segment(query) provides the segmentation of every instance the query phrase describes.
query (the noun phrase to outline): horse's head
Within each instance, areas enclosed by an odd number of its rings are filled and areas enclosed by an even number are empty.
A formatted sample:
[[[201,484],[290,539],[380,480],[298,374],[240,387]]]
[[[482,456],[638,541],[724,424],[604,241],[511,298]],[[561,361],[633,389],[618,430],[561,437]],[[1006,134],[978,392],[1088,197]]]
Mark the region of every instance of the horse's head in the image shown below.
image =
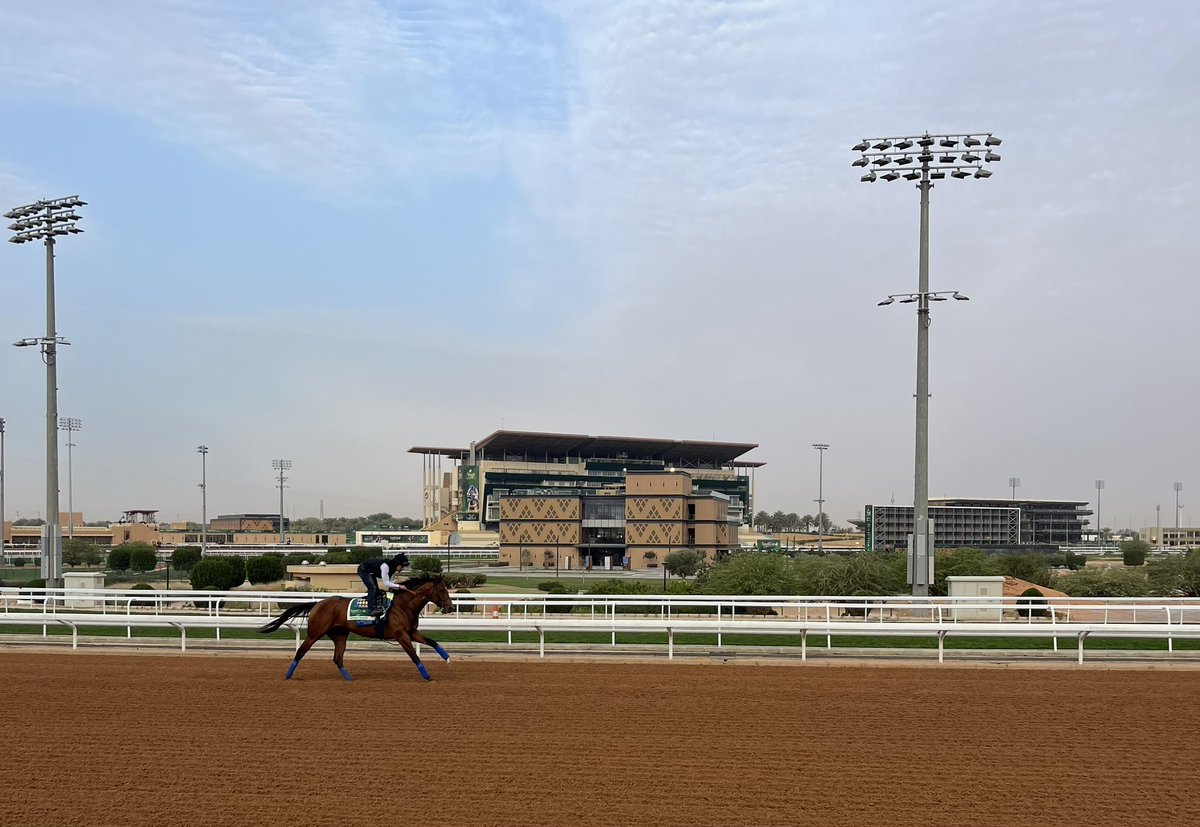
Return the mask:
[[[453,611],[453,604],[447,586],[443,577],[439,575],[432,582],[432,591],[430,594],[430,602],[434,603],[444,613],[449,613]]]

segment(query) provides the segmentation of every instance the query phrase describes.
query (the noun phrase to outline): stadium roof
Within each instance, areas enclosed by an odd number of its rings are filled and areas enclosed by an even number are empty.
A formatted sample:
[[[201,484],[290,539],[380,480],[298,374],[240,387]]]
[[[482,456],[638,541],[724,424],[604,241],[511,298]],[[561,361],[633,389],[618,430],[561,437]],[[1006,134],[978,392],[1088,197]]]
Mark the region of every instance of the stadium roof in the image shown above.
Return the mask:
[[[760,467],[762,463],[733,462],[739,457],[758,446],[754,443],[680,440],[556,433],[498,430],[474,444],[479,458],[522,456],[535,460],[540,457],[625,458],[684,463],[689,460],[724,464],[733,463],[741,467]],[[439,455],[461,460],[468,459],[470,449],[415,446],[410,453]]]

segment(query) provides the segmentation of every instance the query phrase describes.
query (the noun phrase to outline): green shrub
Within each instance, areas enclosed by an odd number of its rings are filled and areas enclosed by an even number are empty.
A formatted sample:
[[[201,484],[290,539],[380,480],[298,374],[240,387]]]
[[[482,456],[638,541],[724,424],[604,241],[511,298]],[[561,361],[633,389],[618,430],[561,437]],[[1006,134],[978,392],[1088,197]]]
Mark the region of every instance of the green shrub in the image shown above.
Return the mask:
[[[284,555],[283,560],[284,567],[303,564],[306,561],[310,561],[315,558],[315,555],[299,552],[295,552]]]
[[[230,561],[235,558],[225,557],[206,557],[199,562],[191,569],[190,580],[192,587],[197,590],[211,590],[224,591],[229,590],[240,584],[241,580]]]
[[[483,584],[487,582],[487,575],[480,573],[458,573],[446,577],[445,582],[449,588],[459,589],[472,588]]]
[[[94,565],[102,559],[101,551],[93,544],[80,539],[64,538],[63,543],[63,565],[74,567],[82,565]]]
[[[1123,541],[1119,547],[1121,551],[1124,565],[1130,567],[1141,566],[1145,564],[1146,558],[1151,548],[1148,542],[1139,539]]]
[[[561,582],[557,580],[551,580],[547,581],[543,581],[537,584],[537,590],[553,594],[558,594],[571,593],[575,590],[569,588]]]
[[[122,545],[129,549],[129,568],[136,572],[153,571],[157,564],[157,549],[149,544],[140,542],[130,542]]]
[[[1143,597],[1150,593],[1150,582],[1144,570],[1104,567],[1081,570],[1059,578],[1056,582],[1057,587],[1069,595],[1083,597]]]
[[[1021,579],[1042,586],[1049,587],[1053,581],[1053,575],[1049,568],[1046,555],[1034,553],[1014,554],[1001,555],[997,560],[1001,574]]]
[[[151,584],[143,582],[138,582],[129,587],[132,590],[153,590],[153,586]],[[153,606],[155,602],[151,600],[143,601],[135,600],[131,605],[138,606]]]
[[[125,571],[129,569],[130,565],[130,551],[127,544],[123,544],[111,549],[108,556],[107,565],[109,569],[116,571]]]
[[[663,565],[671,575],[682,577],[688,577],[696,575],[700,569],[704,559],[700,553],[693,549],[678,549],[669,553],[665,558]]]
[[[360,564],[379,555],[385,553],[380,548],[364,546],[353,546],[348,552],[351,559],[355,564]]]
[[[1017,603],[1019,617],[1047,617],[1049,613],[1044,600],[1044,594],[1039,589],[1030,587],[1022,592]],[[1043,598],[1039,600],[1034,598]]]
[[[249,580],[252,584],[261,584],[279,581],[284,579],[286,575],[285,568],[281,557],[264,556],[250,557],[246,562],[246,573]]]
[[[25,566],[27,562],[25,558],[15,558],[13,561],[13,565],[18,568],[21,568]]]
[[[43,578],[35,578],[28,581],[25,585],[30,588],[46,588],[46,580]]]
[[[411,567],[415,575],[431,575],[440,573],[443,571],[441,558],[429,555],[419,555],[413,557],[410,561]]]
[[[188,572],[201,560],[201,548],[194,546],[181,546],[173,550],[170,560],[171,566],[178,571]]]
[[[246,580],[246,557],[230,555],[220,557],[219,559],[225,560],[230,566],[235,578],[234,587],[243,584]]]
[[[353,564],[354,561],[349,552],[343,551],[332,551],[326,553],[320,560],[328,565]]]

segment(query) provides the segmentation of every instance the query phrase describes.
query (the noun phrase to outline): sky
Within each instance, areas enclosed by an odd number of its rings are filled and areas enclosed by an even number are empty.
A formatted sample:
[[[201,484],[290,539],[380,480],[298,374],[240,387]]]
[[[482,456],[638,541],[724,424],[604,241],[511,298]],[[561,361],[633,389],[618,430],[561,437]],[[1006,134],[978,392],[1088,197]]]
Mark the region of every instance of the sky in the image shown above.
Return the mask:
[[[420,514],[421,463],[411,445],[463,446],[500,428],[758,443],[757,509],[815,512],[818,442],[827,443],[822,483],[830,518],[843,525],[869,503],[912,503],[916,316],[911,305],[875,306],[887,294],[917,290],[919,194],[908,182],[861,184],[850,147],[865,136],[985,131],[1004,139],[991,179],[939,182],[931,194],[931,289],[963,291],[972,301],[935,305],[931,334],[930,495],[1005,497],[1015,475],[1023,497],[1095,500],[1094,480],[1105,479],[1100,521],[1114,527],[1174,524],[1174,481],[1183,482],[1184,525],[1200,492],[1197,170],[1187,153],[1200,124],[1200,7],[1193,2],[861,2],[622,0],[563,3],[165,0],[66,1],[9,6],[1,32],[0,205],[79,194],[85,233],[62,240],[56,253],[58,332],[72,343],[59,358],[59,414],[83,420],[72,451],[72,503],[88,519],[113,519],[125,508],[157,508],[163,520],[199,520],[200,444],[207,444],[208,514],[277,510],[271,459],[292,459],[284,510],[293,515]],[[39,516],[44,504],[44,369],[33,349],[0,348],[0,416],[6,419],[7,518]],[[44,251],[37,245],[0,248],[0,340],[44,335]],[[62,448],[62,510],[67,510],[67,449]]]

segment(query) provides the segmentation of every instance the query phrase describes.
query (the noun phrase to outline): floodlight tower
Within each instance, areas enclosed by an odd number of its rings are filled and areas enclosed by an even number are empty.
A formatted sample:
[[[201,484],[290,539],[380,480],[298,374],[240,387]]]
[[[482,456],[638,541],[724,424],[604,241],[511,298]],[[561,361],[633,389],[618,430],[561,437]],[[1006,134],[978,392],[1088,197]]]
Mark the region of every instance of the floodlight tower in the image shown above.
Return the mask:
[[[74,516],[73,505],[73,454],[72,450],[75,445],[73,441],[73,434],[81,429],[82,424],[79,418],[59,417],[59,429],[67,432],[68,436],[66,444],[68,448],[68,538],[73,540],[73,520]]]
[[[914,596],[927,596],[934,577],[934,528],[928,517],[928,330],[930,323],[930,302],[952,299],[964,301],[969,299],[957,291],[931,292],[929,288],[929,192],[937,180],[974,178],[985,179],[994,174],[985,165],[1000,161],[1002,157],[991,150],[1003,141],[991,133],[974,132],[950,134],[929,134],[864,139],[852,148],[861,155],[851,165],[867,169],[860,181],[871,183],[881,179],[891,182],[901,178],[914,182],[920,193],[919,277],[917,293],[889,295],[878,304],[917,303],[917,363],[913,533],[910,537],[908,573]]]
[[[284,492],[286,477],[283,473],[292,467],[292,461],[288,459],[276,459],[272,461],[272,468],[278,471],[278,481],[277,486],[280,492],[279,521],[279,531],[280,535],[279,539],[280,545],[286,545],[284,522]]]
[[[1096,510],[1097,524],[1097,547],[1099,548],[1102,544],[1101,498],[1101,493],[1105,487],[1105,481],[1101,479],[1095,480],[1095,486],[1097,494],[1097,506]]]
[[[1021,478],[1017,477],[1009,477],[1009,486],[1012,490],[1012,498],[1015,502],[1016,490],[1021,484]]]
[[[75,223],[81,219],[74,210],[86,204],[76,196],[42,201],[9,210],[3,217],[15,220],[8,228],[16,233],[8,240],[16,244],[42,240],[46,249],[46,333],[44,337],[22,339],[13,344],[19,347],[39,346],[47,368],[46,399],[46,510],[43,532],[41,573],[49,588],[62,588],[62,540],[59,522],[58,435],[56,358],[58,346],[70,344],[56,335],[55,327],[54,258],[55,237],[82,233]]]
[[[5,541],[4,534],[4,446],[5,422],[5,418],[0,418],[0,565],[3,565]]]

